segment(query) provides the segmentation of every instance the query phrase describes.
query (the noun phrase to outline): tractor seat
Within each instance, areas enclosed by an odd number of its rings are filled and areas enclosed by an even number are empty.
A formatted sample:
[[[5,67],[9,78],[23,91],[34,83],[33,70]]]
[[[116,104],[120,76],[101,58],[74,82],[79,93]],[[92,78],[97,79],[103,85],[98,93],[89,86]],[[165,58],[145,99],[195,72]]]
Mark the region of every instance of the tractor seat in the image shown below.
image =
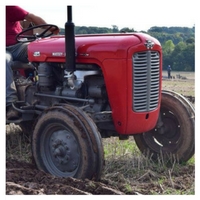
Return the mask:
[[[14,70],[25,69],[34,69],[35,67],[30,63],[26,63],[19,61],[13,61],[12,65],[11,66],[12,70],[13,70],[16,71]]]

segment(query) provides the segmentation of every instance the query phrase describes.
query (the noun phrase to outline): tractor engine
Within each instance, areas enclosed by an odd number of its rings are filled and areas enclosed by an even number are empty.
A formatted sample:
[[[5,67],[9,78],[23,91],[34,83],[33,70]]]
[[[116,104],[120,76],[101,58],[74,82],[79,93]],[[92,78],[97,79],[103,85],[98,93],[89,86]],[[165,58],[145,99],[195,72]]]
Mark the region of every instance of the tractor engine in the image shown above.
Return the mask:
[[[40,63],[37,67],[37,77],[31,77],[35,73],[34,71],[26,70],[25,73],[30,75],[26,79],[22,76],[18,77],[17,75],[15,80],[20,101],[26,102],[28,106],[26,107],[30,109],[30,106],[43,110],[56,104],[62,103],[66,103],[72,105],[84,108],[84,111],[88,113],[93,119],[96,123],[98,127],[102,130],[102,136],[106,137],[117,134],[115,130],[111,115],[111,109],[109,104],[108,97],[104,80],[101,70],[97,66],[93,64],[83,65],[77,65],[76,68],[79,69],[74,72],[75,79],[77,83],[77,87],[71,88],[69,85],[69,80],[64,78],[64,68],[62,64],[58,63]]]

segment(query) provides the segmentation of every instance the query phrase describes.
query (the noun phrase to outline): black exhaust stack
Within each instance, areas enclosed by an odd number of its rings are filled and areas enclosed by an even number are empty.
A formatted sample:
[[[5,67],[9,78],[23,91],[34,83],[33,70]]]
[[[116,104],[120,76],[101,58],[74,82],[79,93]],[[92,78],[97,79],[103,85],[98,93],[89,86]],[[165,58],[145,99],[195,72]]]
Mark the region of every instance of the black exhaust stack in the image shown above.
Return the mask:
[[[66,71],[69,73],[71,73],[75,71],[75,39],[74,28],[75,26],[73,22],[72,21],[72,6],[67,6],[67,22],[65,24],[65,42],[66,60]]]

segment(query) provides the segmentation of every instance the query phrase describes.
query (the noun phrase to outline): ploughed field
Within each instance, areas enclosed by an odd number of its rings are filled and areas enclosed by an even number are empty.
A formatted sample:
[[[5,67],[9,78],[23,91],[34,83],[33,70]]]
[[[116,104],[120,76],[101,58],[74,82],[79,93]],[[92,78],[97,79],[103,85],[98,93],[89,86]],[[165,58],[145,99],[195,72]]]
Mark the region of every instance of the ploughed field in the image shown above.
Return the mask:
[[[141,155],[132,137],[129,140],[121,141],[117,138],[103,139],[103,142],[105,154],[105,164],[101,180],[98,182],[90,180],[82,180],[71,178],[58,178],[46,173],[39,171],[32,160],[30,138],[24,135],[19,126],[12,124],[6,126],[6,189],[5,194],[10,195],[24,195],[61,194],[74,194],[78,195],[89,194],[125,194],[134,195],[157,194],[195,194],[195,160],[193,156],[186,164],[182,165],[175,163],[170,167],[168,167],[163,163],[154,163],[150,160],[148,160]],[[163,72],[163,77],[162,90],[172,90],[184,95],[195,105],[195,94],[194,73],[174,72],[172,70],[172,79],[166,79],[167,72]]]

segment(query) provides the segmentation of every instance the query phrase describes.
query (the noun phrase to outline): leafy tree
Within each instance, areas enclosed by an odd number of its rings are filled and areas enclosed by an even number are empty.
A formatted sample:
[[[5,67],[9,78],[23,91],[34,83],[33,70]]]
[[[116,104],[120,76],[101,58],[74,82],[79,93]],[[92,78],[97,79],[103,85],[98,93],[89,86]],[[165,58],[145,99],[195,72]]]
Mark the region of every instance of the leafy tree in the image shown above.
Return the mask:
[[[171,60],[171,55],[174,50],[175,46],[172,40],[168,40],[163,44],[162,49],[163,47],[163,66],[168,66],[168,63],[169,65],[172,61]]]
[[[193,44],[195,41],[193,37],[186,40],[187,45],[188,44]]]
[[[184,61],[184,70],[187,71],[195,71],[195,48],[194,43],[188,43],[186,47],[182,53],[184,58],[185,58]]]
[[[131,29],[127,27],[123,28],[118,32],[124,33],[122,32],[126,33],[131,32],[135,32],[133,28]]]
[[[188,44],[184,42],[179,42],[176,46],[174,50],[171,55],[173,65],[173,69],[179,71],[194,71],[194,63],[195,65],[194,58],[194,43],[190,44]]]
[[[112,32],[114,33],[118,33],[119,31],[118,26],[114,25],[112,25],[113,29]]]
[[[168,40],[163,44],[162,48],[163,46],[164,52],[166,55],[170,55],[174,50],[175,46],[172,40]]]

